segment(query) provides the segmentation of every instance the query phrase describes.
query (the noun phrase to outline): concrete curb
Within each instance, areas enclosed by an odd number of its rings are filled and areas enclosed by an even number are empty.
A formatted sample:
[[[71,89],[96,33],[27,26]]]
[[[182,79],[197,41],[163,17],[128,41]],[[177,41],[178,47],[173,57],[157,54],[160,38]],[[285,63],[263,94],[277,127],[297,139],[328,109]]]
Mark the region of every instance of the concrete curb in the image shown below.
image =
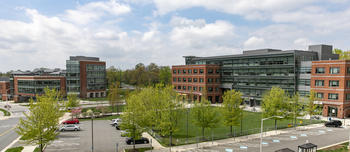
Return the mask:
[[[347,141],[344,141],[334,144],[322,147],[317,150],[320,150],[324,149],[334,146],[339,145],[344,143],[349,142],[349,140],[345,140]]]

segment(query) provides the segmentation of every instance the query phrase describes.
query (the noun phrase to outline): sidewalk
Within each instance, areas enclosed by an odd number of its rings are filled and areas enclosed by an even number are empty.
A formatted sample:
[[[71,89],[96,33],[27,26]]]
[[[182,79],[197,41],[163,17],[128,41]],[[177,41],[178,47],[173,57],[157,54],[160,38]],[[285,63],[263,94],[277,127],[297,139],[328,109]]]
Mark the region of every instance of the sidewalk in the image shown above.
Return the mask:
[[[260,138],[260,133],[256,133],[258,134],[253,134],[245,136],[240,136],[240,137],[224,139],[220,140],[210,141],[200,143],[184,145],[179,146],[175,146],[171,148],[171,151],[179,152],[184,151],[188,151],[199,148],[216,146],[221,145],[229,144],[246,141],[254,139]],[[322,127],[324,125],[322,124],[311,124],[313,125],[304,126],[300,126],[295,129],[296,128],[288,128],[279,130],[275,130],[266,132],[263,133],[264,138],[265,137],[287,133],[297,130],[306,130],[314,128]],[[169,147],[168,147],[166,148],[165,148],[157,150],[152,150],[155,151],[169,151]]]
[[[146,132],[145,131],[142,135],[142,137],[144,137],[149,139],[153,142],[151,143],[153,148],[156,149],[164,149],[167,147],[162,146],[158,141]]]

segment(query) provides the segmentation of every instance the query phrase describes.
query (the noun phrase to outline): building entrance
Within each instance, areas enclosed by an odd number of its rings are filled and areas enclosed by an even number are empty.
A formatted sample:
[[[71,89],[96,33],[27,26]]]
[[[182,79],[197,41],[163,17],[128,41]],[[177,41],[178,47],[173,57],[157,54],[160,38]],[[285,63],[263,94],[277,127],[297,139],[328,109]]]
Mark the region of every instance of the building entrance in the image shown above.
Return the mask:
[[[333,117],[337,117],[338,109],[337,107],[330,107],[329,105],[328,110],[328,116]]]

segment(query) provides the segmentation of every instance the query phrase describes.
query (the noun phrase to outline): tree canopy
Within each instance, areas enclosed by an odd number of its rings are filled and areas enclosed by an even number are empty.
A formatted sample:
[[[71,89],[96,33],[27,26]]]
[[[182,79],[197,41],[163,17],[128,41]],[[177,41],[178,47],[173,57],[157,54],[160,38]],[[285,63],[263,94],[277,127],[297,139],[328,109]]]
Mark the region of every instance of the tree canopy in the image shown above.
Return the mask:
[[[243,101],[242,97],[242,93],[238,91],[234,90],[229,90],[231,91],[226,91],[223,96],[223,107],[222,111],[224,116],[224,123],[226,126],[230,126],[231,137],[232,135],[233,137],[232,131],[232,127],[235,126],[239,126],[240,124],[240,120],[242,116],[243,112],[243,109],[239,106],[241,105]]]

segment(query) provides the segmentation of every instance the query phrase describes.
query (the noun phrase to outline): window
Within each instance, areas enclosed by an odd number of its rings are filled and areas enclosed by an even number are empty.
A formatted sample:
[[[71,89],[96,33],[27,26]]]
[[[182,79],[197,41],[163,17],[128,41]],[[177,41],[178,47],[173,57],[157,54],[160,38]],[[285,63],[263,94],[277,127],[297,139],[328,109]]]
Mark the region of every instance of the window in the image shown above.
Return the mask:
[[[193,78],[194,83],[195,82],[198,82],[198,78]]]
[[[346,94],[346,100],[350,100],[350,94]]]
[[[215,82],[218,83],[219,83],[219,78],[215,78]]]
[[[215,92],[218,92],[219,90],[219,88],[217,86],[215,89]]]
[[[315,86],[324,86],[324,80],[315,80]]]
[[[183,78],[183,82],[186,82],[186,78]]]
[[[188,73],[191,74],[192,72],[191,68],[190,70],[189,68]]]
[[[176,82],[176,78],[174,76],[173,81],[174,82]]]
[[[321,99],[325,98],[324,97],[324,93],[318,93],[320,92],[316,93],[316,98]]]
[[[338,94],[336,93],[329,93],[328,95],[328,99],[333,100],[338,100]]]
[[[178,87],[174,86],[174,90],[175,89]]]
[[[330,80],[329,82],[329,86],[332,87],[339,87],[339,81],[337,80]]]
[[[186,74],[186,70],[184,68],[183,73],[184,74]]]
[[[193,89],[195,92],[197,89],[197,87],[194,86]]]
[[[181,88],[181,86],[178,86],[179,91]]]
[[[186,86],[183,86],[183,90],[186,90]]]
[[[320,74],[324,74],[325,72],[325,68],[316,68],[316,69],[315,73]]]
[[[218,69],[216,69],[216,73],[219,74],[220,72],[220,70]]]
[[[182,73],[180,72],[182,71],[178,70],[178,74]]]
[[[200,72],[201,74],[204,73],[204,69],[200,69]]]
[[[350,88],[350,80],[346,80],[346,84],[347,88]]]
[[[194,73],[198,73],[198,70],[196,69],[193,70]]]
[[[211,92],[213,91],[213,88],[212,87],[208,87],[208,91]]]
[[[173,74],[176,74],[176,70],[173,70]]]
[[[204,82],[204,79],[202,78],[200,78],[199,82]]]
[[[213,69],[208,69],[208,74],[213,74],[214,70],[213,72]]]
[[[330,72],[328,73],[333,74],[339,74],[340,72],[340,68],[338,67],[331,67],[330,70]]]
[[[190,90],[191,92],[192,88],[191,86],[190,86],[188,86],[188,90]]]
[[[192,78],[188,78],[188,82],[192,82]]]
[[[208,83],[209,83],[213,82],[213,78],[208,78]]]
[[[181,82],[181,78],[178,78],[178,82]]]
[[[199,87],[199,91],[202,91],[202,87]]]
[[[350,67],[347,67],[347,74],[350,74]]]

